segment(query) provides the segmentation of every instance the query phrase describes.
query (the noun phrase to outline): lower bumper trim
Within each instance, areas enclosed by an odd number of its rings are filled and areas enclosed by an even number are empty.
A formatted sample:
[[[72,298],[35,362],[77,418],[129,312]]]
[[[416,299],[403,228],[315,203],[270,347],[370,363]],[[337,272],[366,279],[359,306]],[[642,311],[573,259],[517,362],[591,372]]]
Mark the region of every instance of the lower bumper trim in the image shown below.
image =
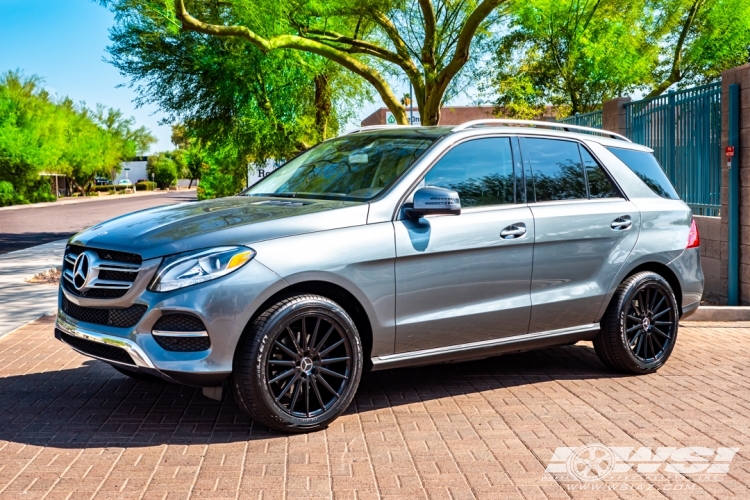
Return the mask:
[[[91,331],[69,323],[59,314],[58,315],[55,328],[68,335],[89,341],[124,350],[132,359],[135,365],[140,367],[155,368],[153,364],[143,350],[133,341],[119,337]],[[108,362],[112,361],[117,362],[117,360],[109,359],[76,349],[81,353]]]

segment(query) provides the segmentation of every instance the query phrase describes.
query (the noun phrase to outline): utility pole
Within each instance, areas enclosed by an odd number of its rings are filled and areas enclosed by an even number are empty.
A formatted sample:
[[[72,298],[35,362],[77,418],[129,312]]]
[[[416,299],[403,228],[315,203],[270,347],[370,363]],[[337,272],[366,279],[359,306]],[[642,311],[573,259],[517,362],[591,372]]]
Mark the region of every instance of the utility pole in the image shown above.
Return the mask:
[[[410,91],[409,95],[410,109],[410,125],[413,125],[413,102],[412,89],[412,85],[410,81]]]

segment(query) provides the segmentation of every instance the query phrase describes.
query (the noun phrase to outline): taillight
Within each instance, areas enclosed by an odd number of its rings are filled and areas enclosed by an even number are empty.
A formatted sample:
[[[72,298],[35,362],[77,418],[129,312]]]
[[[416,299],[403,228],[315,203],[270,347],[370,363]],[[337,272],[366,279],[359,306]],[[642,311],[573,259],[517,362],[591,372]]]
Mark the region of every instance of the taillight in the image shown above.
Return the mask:
[[[686,248],[696,248],[700,246],[700,237],[698,229],[694,218],[691,222],[691,226],[689,232],[687,244]]]

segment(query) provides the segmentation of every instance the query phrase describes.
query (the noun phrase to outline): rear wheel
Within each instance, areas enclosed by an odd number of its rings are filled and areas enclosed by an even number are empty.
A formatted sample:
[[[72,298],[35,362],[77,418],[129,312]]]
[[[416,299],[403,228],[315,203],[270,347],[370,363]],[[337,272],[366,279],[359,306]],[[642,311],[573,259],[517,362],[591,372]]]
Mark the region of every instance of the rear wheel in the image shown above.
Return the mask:
[[[255,320],[244,335],[236,353],[232,378],[232,385],[236,400],[255,420],[272,428],[288,432],[308,432],[324,428],[344,411],[352,401],[362,373],[363,357],[361,343],[355,324],[343,308],[328,298],[314,295],[297,295],[281,301],[268,309]]]
[[[652,373],[659,369],[668,359],[674,347],[678,331],[679,311],[671,286],[661,275],[651,272],[640,272],[628,278],[619,286],[601,323],[601,331],[594,341],[595,350],[602,361],[611,368],[621,371],[640,374]]]

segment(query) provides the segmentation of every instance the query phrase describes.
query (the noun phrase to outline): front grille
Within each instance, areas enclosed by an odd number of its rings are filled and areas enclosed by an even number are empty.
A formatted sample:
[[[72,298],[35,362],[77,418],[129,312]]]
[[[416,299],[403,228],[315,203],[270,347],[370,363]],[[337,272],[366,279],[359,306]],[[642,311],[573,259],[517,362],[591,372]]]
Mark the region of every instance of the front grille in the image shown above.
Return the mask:
[[[203,322],[195,316],[188,314],[175,313],[165,315],[158,319],[153,328],[154,331],[173,332],[205,332],[205,327]],[[169,351],[184,352],[190,352],[203,351],[210,348],[210,340],[208,336],[194,337],[190,336],[176,336],[154,335],[156,342],[164,349]]]
[[[138,275],[138,272],[129,272],[106,269],[99,270],[98,279],[100,280],[121,282],[121,287],[114,288],[94,287],[84,291],[77,290],[70,281],[74,265],[74,258],[87,250],[95,251],[100,260],[108,261],[112,265],[122,264],[139,265],[143,262],[140,255],[116,251],[91,248],[75,245],[71,245],[66,248],[62,271],[63,275],[62,283],[65,290],[74,295],[85,298],[104,299],[111,299],[123,297],[128,291]]]
[[[137,324],[147,309],[146,305],[137,304],[125,309],[102,309],[79,306],[71,302],[63,295],[62,302],[62,309],[68,315],[77,320],[85,322],[122,328],[131,327]]]
[[[142,259],[140,255],[131,253],[109,250],[90,248],[77,245],[70,245],[65,252],[71,252],[75,254],[79,254],[86,250],[92,250],[96,252],[100,259],[139,265],[142,263]]]
[[[204,351],[210,349],[210,340],[208,336],[197,337],[159,336],[154,335],[154,338],[159,345],[164,349],[168,351],[185,352],[191,352]]]
[[[72,294],[84,298],[109,299],[123,297],[128,291],[128,289],[106,289],[102,288],[98,289],[90,289],[82,292],[75,289],[67,279],[63,279],[63,285],[65,289]]]
[[[184,314],[168,314],[159,318],[153,328],[153,330],[161,331],[180,332],[198,332],[205,331],[205,327],[200,319],[192,315]]]
[[[109,345],[72,336],[58,329],[60,337],[63,341],[81,352],[95,357],[132,365],[136,365],[131,357],[124,349]]]

